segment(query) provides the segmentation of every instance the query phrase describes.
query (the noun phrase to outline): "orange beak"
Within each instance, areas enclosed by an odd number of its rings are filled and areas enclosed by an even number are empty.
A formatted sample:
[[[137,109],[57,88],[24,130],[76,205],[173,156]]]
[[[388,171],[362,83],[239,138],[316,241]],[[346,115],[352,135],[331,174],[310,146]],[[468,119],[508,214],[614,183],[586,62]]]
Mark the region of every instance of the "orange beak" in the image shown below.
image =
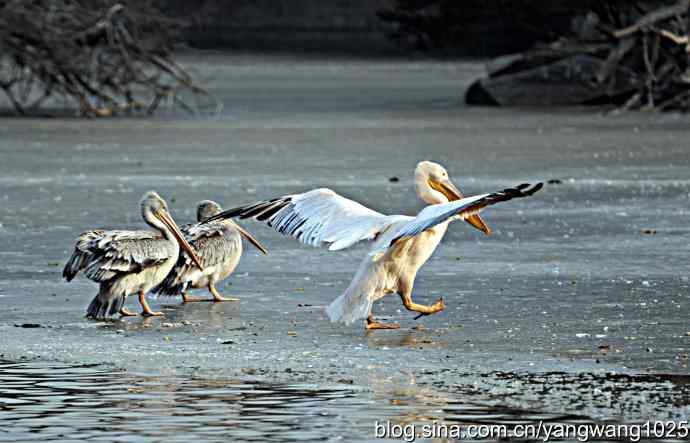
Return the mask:
[[[197,255],[193,248],[184,237],[179,228],[170,215],[166,212],[158,212],[156,215],[172,232],[181,248],[190,255],[190,256],[199,268],[200,270],[204,269],[200,259]]]
[[[236,223],[234,223],[236,228],[243,237],[259,250],[264,254],[267,254],[268,252],[252,235],[243,228]]]
[[[445,195],[449,201],[455,201],[464,198],[463,194],[461,192],[448,178],[440,182],[428,181],[431,187]],[[490,229],[479,215],[475,214],[468,217],[464,220],[477,229],[483,232],[487,235],[491,233]]]

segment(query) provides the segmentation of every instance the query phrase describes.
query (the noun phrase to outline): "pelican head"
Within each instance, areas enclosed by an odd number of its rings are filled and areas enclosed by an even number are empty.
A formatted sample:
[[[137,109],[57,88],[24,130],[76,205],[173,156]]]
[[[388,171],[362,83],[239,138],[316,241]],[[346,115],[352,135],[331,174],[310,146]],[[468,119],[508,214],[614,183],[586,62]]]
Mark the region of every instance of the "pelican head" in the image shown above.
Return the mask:
[[[202,222],[211,217],[223,211],[221,207],[218,203],[210,200],[203,200],[198,203],[197,208],[197,221]]]
[[[465,198],[461,192],[450,179],[448,174],[445,168],[437,163],[429,161],[422,161],[416,166],[415,173],[415,185],[416,191],[420,199],[429,204],[440,204]],[[473,215],[465,219],[469,224],[488,235],[491,231],[479,215]]]
[[[203,269],[201,262],[191,245],[187,241],[177,225],[170,215],[167,204],[163,198],[156,191],[147,191],[142,198],[140,204],[143,219],[151,226],[157,229],[167,237],[171,236],[180,246],[184,250],[189,254],[200,269]]]
[[[209,218],[222,212],[222,207],[216,202],[209,200],[203,200],[198,203],[197,208],[197,220],[199,223],[204,222]],[[247,231],[236,223],[230,219],[227,219],[222,222],[231,224],[240,234],[243,237],[264,254],[268,252],[263,245]]]

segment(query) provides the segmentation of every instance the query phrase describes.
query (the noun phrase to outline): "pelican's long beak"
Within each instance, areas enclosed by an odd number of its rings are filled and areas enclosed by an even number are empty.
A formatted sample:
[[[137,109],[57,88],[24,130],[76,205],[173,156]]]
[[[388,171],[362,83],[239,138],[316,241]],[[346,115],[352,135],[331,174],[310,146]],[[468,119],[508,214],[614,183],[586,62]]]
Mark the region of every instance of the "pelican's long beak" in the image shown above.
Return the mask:
[[[264,254],[267,254],[268,252],[258,241],[258,240],[253,237],[250,233],[236,223],[234,223],[234,224],[236,228],[243,237],[259,250]]]
[[[442,193],[447,197],[449,201],[456,201],[465,197],[449,178],[441,181],[437,182],[430,180],[430,183],[433,188]],[[479,215],[475,214],[466,218],[465,221],[477,229],[483,232],[487,235],[491,233],[490,229]]]
[[[190,256],[199,268],[200,270],[204,269],[200,259],[197,255],[193,248],[184,237],[179,228],[170,215],[166,212],[161,211],[161,212],[156,213],[156,216],[171,230],[181,248],[190,255]]]

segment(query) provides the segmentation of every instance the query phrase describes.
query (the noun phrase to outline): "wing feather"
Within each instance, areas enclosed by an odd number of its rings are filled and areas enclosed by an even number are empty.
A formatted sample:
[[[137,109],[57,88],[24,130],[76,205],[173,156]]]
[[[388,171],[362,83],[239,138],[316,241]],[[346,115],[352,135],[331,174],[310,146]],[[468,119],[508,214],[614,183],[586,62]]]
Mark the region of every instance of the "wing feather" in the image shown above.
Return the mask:
[[[95,230],[85,232],[78,237],[74,251],[63,270],[63,275],[69,282],[82,270],[89,279],[98,282],[107,281],[119,275],[130,273],[137,273],[150,266],[155,265],[175,255],[176,247],[157,233],[149,231],[113,231]]]
[[[408,224],[403,225],[392,239],[388,246],[391,246],[402,239],[415,236],[453,217],[465,219],[482,211],[485,207],[509,200],[531,196],[542,188],[543,184],[539,183],[530,188],[530,184],[523,184],[497,192],[469,197],[447,203],[428,206],[423,210],[412,220]]]
[[[373,239],[388,227],[392,221],[397,220],[405,216],[386,216],[340,195],[329,189],[319,188],[305,193],[291,195],[230,209],[210,218],[209,221],[220,220],[236,217],[243,219],[250,218],[265,222],[277,231],[285,235],[294,237],[303,243],[313,246],[328,246],[330,250],[338,250],[346,248],[360,241]]]

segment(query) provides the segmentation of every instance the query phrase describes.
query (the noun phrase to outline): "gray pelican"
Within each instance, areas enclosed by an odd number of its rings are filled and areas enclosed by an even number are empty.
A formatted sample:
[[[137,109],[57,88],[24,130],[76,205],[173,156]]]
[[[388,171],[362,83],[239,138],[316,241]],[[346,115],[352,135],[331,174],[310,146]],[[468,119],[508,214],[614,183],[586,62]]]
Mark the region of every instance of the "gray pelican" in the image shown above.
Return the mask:
[[[373,245],[345,292],[333,301],[326,310],[331,321],[349,324],[360,318],[366,318],[366,329],[397,329],[399,325],[376,322],[372,314],[373,302],[389,294],[399,294],[405,308],[419,314],[416,318],[441,311],[446,307],[442,298],[431,305],[417,304],[412,299],[412,289],[417,272],[432,254],[443,237],[451,220],[461,219],[487,234],[491,232],[478,214],[484,207],[515,198],[530,196],[543,187],[541,183],[531,187],[525,184],[502,191],[465,198],[451,181],[445,169],[437,163],[422,161],[415,168],[414,180],[417,196],[428,204],[416,217],[401,215],[384,215],[339,195],[330,189],[317,189],[300,194],[289,195],[228,210],[209,218],[213,221],[232,217],[249,218],[265,222],[280,233],[294,237],[306,244],[314,246],[328,245],[329,250],[341,250],[363,240],[373,240]]]
[[[192,258],[200,269],[204,267],[170,215],[165,201],[156,192],[150,191],[143,195],[140,203],[142,218],[149,225],[159,232],[146,231],[96,230],[86,232],[78,236],[74,251],[63,270],[63,277],[70,282],[82,269],[88,278],[100,284],[99,292],[92,300],[87,310],[87,317],[99,319],[119,313],[123,316],[138,315],[124,308],[125,298],[131,294],[138,294],[143,316],[159,316],[164,314],[150,310],[144,295],[165,278],[178,260],[180,248],[184,249]]]
[[[234,270],[238,264],[243,251],[241,238],[243,237],[263,253],[267,253],[266,249],[249,233],[231,220],[224,220],[208,223],[202,223],[210,217],[223,211],[215,201],[205,200],[198,203],[197,210],[197,219],[198,223],[184,226],[181,230],[198,255],[204,267],[203,271],[198,269],[187,254],[180,254],[177,263],[159,286],[152,291],[162,295],[174,295],[181,294],[184,302],[211,301],[218,302],[239,300],[236,298],[221,296],[215,288],[216,283],[228,277]],[[192,289],[207,288],[213,297],[212,301],[187,295],[187,289]]]

